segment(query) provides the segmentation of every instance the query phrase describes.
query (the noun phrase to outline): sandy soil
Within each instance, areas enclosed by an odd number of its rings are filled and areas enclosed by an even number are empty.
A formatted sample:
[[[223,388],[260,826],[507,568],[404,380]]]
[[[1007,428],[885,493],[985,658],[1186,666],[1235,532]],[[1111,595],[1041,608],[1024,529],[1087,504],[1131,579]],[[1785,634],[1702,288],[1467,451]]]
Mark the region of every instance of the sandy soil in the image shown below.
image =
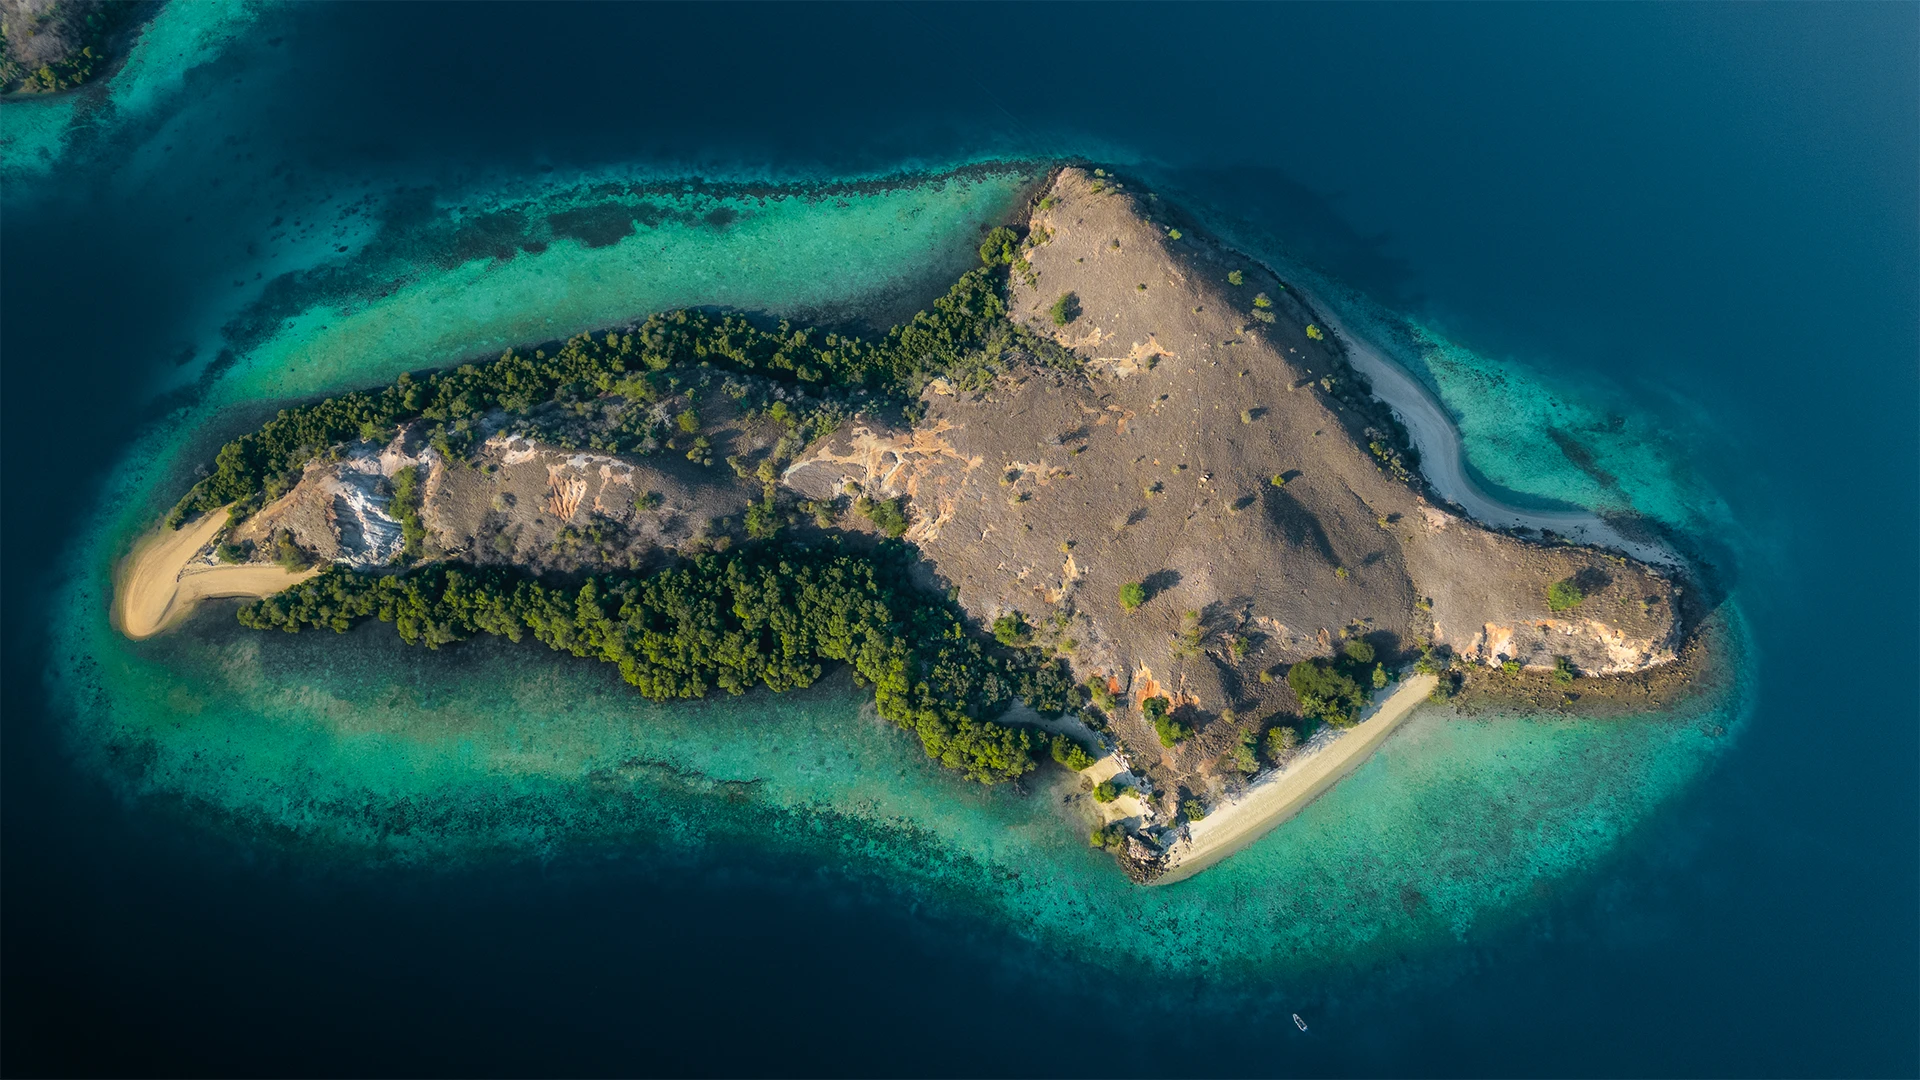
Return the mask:
[[[1670,566],[1677,564],[1678,558],[1664,547],[1628,539],[1597,515],[1585,510],[1551,511],[1518,508],[1496,500],[1478,488],[1465,471],[1461,441],[1453,421],[1427,387],[1369,343],[1350,332],[1326,305],[1294,286],[1345,348],[1350,364],[1371,382],[1375,396],[1386,403],[1402,421],[1420,454],[1420,470],[1439,495],[1464,509],[1472,518],[1499,528],[1524,528],[1550,531],[1578,542],[1611,548],[1647,562]]]
[[[142,539],[125,560],[117,577],[112,614],[114,625],[129,637],[137,640],[153,636],[189,613],[203,599],[227,597],[259,597],[274,594],[319,572],[318,568],[295,574],[275,565],[252,564],[224,566],[192,566],[197,555],[212,541],[226,521],[225,509],[211,512],[177,531],[160,529]]]
[[[1425,700],[1438,681],[1434,675],[1415,675],[1401,682],[1392,694],[1374,705],[1355,726],[1318,751],[1300,759],[1249,787],[1240,797],[1213,810],[1205,819],[1188,825],[1189,837],[1169,851],[1167,872],[1155,881],[1163,885],[1189,877],[1237,852],[1296,813],[1366,759],[1419,703]]]
[[[1148,815],[1146,803],[1135,794],[1137,782],[1121,759],[1116,754],[1107,754],[1080,773],[1095,785],[1118,776],[1125,776],[1129,784],[1128,793],[1107,804],[1093,803],[1103,823],[1132,820],[1144,823]]]

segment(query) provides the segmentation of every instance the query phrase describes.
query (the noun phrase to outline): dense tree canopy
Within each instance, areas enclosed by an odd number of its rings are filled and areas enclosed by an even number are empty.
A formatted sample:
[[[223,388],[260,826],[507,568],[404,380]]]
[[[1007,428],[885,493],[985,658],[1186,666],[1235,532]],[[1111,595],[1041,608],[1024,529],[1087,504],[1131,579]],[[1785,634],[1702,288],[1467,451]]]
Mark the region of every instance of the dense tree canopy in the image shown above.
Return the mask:
[[[1017,697],[1054,715],[1067,706],[1074,687],[1060,665],[1029,649],[997,649],[968,632],[954,608],[910,590],[899,558],[765,544],[748,550],[706,555],[648,576],[608,575],[590,578],[576,587],[545,585],[520,571],[437,563],[400,575],[365,574],[338,568],[240,609],[240,622],[257,629],[348,628],[369,616],[394,624],[404,641],[434,648],[485,632],[518,641],[528,632],[553,649],[617,664],[625,680],[651,699],[698,698],[716,687],[738,695],[757,684],[778,691],[810,686],[831,662],[846,662],[873,690],[880,715],[919,736],[928,755],[984,784],[1015,778],[1032,769],[1035,739],[1025,730],[992,721]]]
[[[231,441],[220,449],[212,470],[175,507],[168,522],[176,528],[193,515],[235,503],[244,512],[290,487],[303,463],[350,439],[390,437],[400,424],[422,418],[436,422],[442,451],[463,449],[478,419],[495,409],[521,414],[562,394],[617,394],[644,398],[658,391],[659,372],[705,364],[818,386],[865,389],[898,401],[915,397],[930,378],[941,374],[964,386],[977,386],[1017,353],[1062,367],[1078,366],[1069,353],[1006,319],[1004,244],[982,254],[996,263],[967,272],[935,303],[875,341],[782,323],[764,330],[744,317],[690,309],[654,315],[634,329],[575,336],[552,353],[507,351],[494,361],[468,364],[415,378],[406,374],[385,388],[352,392],[283,411],[258,430]]]

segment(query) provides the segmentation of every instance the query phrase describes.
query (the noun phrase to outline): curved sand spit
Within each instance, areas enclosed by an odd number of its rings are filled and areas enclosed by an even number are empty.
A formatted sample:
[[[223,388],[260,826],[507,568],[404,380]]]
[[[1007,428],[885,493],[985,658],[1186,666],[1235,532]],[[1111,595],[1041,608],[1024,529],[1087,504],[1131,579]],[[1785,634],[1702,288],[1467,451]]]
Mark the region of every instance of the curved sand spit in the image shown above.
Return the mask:
[[[1425,700],[1439,680],[1432,674],[1419,674],[1405,679],[1383,700],[1374,704],[1355,726],[1343,732],[1321,748],[1262,778],[1233,800],[1214,809],[1205,819],[1189,824],[1187,837],[1168,852],[1167,871],[1154,883],[1169,884],[1191,876],[1232,855],[1301,810],[1368,757],[1418,704]]]
[[[126,558],[117,577],[112,613],[113,625],[135,640],[151,637],[184,616],[202,600],[223,597],[259,597],[271,595],[319,572],[315,569],[294,573],[277,566],[256,564],[211,566],[195,564],[195,558],[227,522],[225,510],[214,511],[178,530],[162,528],[142,538]]]
[[[1406,426],[1420,457],[1420,470],[1439,495],[1460,507],[1472,518],[1497,528],[1548,530],[1581,543],[1611,548],[1648,563],[1671,566],[1679,561],[1673,553],[1660,545],[1630,540],[1602,518],[1587,510],[1553,511],[1519,508],[1500,502],[1479,489],[1466,473],[1460,435],[1449,414],[1424,384],[1369,343],[1351,333],[1329,307],[1304,290],[1291,286],[1344,346],[1352,366],[1371,381],[1374,395],[1388,405]]]

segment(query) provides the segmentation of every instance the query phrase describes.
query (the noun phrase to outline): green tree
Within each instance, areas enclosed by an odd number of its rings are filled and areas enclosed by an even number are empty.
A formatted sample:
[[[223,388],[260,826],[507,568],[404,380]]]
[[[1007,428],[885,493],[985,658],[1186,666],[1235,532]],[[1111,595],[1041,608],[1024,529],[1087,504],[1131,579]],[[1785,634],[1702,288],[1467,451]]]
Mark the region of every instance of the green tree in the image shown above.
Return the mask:
[[[876,499],[863,495],[855,503],[855,510],[870,520],[882,533],[890,538],[897,538],[903,535],[909,526],[909,522],[897,499]]]
[[[1299,730],[1289,725],[1276,725],[1268,730],[1265,741],[1267,757],[1274,765],[1282,765],[1291,759],[1297,751],[1300,744]]]
[[[1138,608],[1146,602],[1147,597],[1144,585],[1138,582],[1130,582],[1122,585],[1119,590],[1119,602],[1124,611],[1131,612]]]
[[[1006,646],[1024,646],[1030,643],[1032,634],[1021,613],[1016,611],[1001,616],[994,621],[991,628],[994,636],[999,643]]]
[[[1079,317],[1080,311],[1080,303],[1076,294],[1070,291],[1060,295],[1048,311],[1055,326],[1065,326]]]
[[[1091,767],[1096,761],[1095,757],[1076,741],[1063,734],[1054,734],[1050,744],[1050,754],[1054,761],[1074,771],[1080,771]]]
[[[1547,589],[1546,596],[1549,610],[1557,613],[1570,610],[1582,603],[1586,597],[1584,592],[1572,578],[1553,582]]]
[[[1366,702],[1368,694],[1352,675],[1327,661],[1315,658],[1293,664],[1288,673],[1287,682],[1299,700],[1303,714],[1323,721],[1337,727],[1351,726]]]
[[[1161,695],[1145,699],[1142,703],[1143,716],[1152,724],[1162,746],[1170,748],[1192,736],[1194,732],[1191,726],[1175,719],[1172,714],[1170,701]]]
[[[744,518],[745,529],[750,538],[764,540],[776,536],[782,528],[783,521],[772,497],[768,496],[760,502],[749,505]]]
[[[1002,226],[991,231],[979,248],[979,255],[983,263],[988,266],[1012,265],[1019,257],[1019,238],[1013,229]]]

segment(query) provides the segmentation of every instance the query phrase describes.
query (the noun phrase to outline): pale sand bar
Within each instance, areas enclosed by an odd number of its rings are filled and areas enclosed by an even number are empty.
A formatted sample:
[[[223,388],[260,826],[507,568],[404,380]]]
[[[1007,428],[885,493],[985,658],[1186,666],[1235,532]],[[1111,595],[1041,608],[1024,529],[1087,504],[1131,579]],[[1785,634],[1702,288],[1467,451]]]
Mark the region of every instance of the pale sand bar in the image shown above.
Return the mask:
[[[215,510],[178,530],[160,529],[141,539],[123,562],[117,576],[111,621],[121,632],[136,640],[154,635],[185,616],[202,600],[225,597],[256,598],[274,594],[319,572],[317,568],[295,573],[274,565],[250,564],[209,566],[195,563],[195,558],[214,538],[228,519],[225,510]]]
[[[1459,431],[1443,405],[1420,381],[1370,343],[1350,332],[1329,307],[1297,285],[1294,289],[1343,346],[1353,368],[1369,380],[1374,396],[1389,406],[1406,427],[1420,458],[1420,470],[1438,495],[1462,508],[1470,517],[1495,527],[1547,530],[1580,543],[1612,548],[1649,563],[1676,566],[1679,557],[1660,544],[1628,539],[1596,513],[1582,509],[1559,511],[1518,508],[1500,501],[1480,489],[1467,473]]]
[[[1188,825],[1188,839],[1174,846],[1168,854],[1168,869],[1154,884],[1167,884],[1187,878],[1235,853],[1295,814],[1365,760],[1418,704],[1427,698],[1439,680],[1432,674],[1418,674],[1401,681],[1387,698],[1374,704],[1355,725],[1319,749],[1253,783],[1242,795],[1216,808],[1203,819]]]

